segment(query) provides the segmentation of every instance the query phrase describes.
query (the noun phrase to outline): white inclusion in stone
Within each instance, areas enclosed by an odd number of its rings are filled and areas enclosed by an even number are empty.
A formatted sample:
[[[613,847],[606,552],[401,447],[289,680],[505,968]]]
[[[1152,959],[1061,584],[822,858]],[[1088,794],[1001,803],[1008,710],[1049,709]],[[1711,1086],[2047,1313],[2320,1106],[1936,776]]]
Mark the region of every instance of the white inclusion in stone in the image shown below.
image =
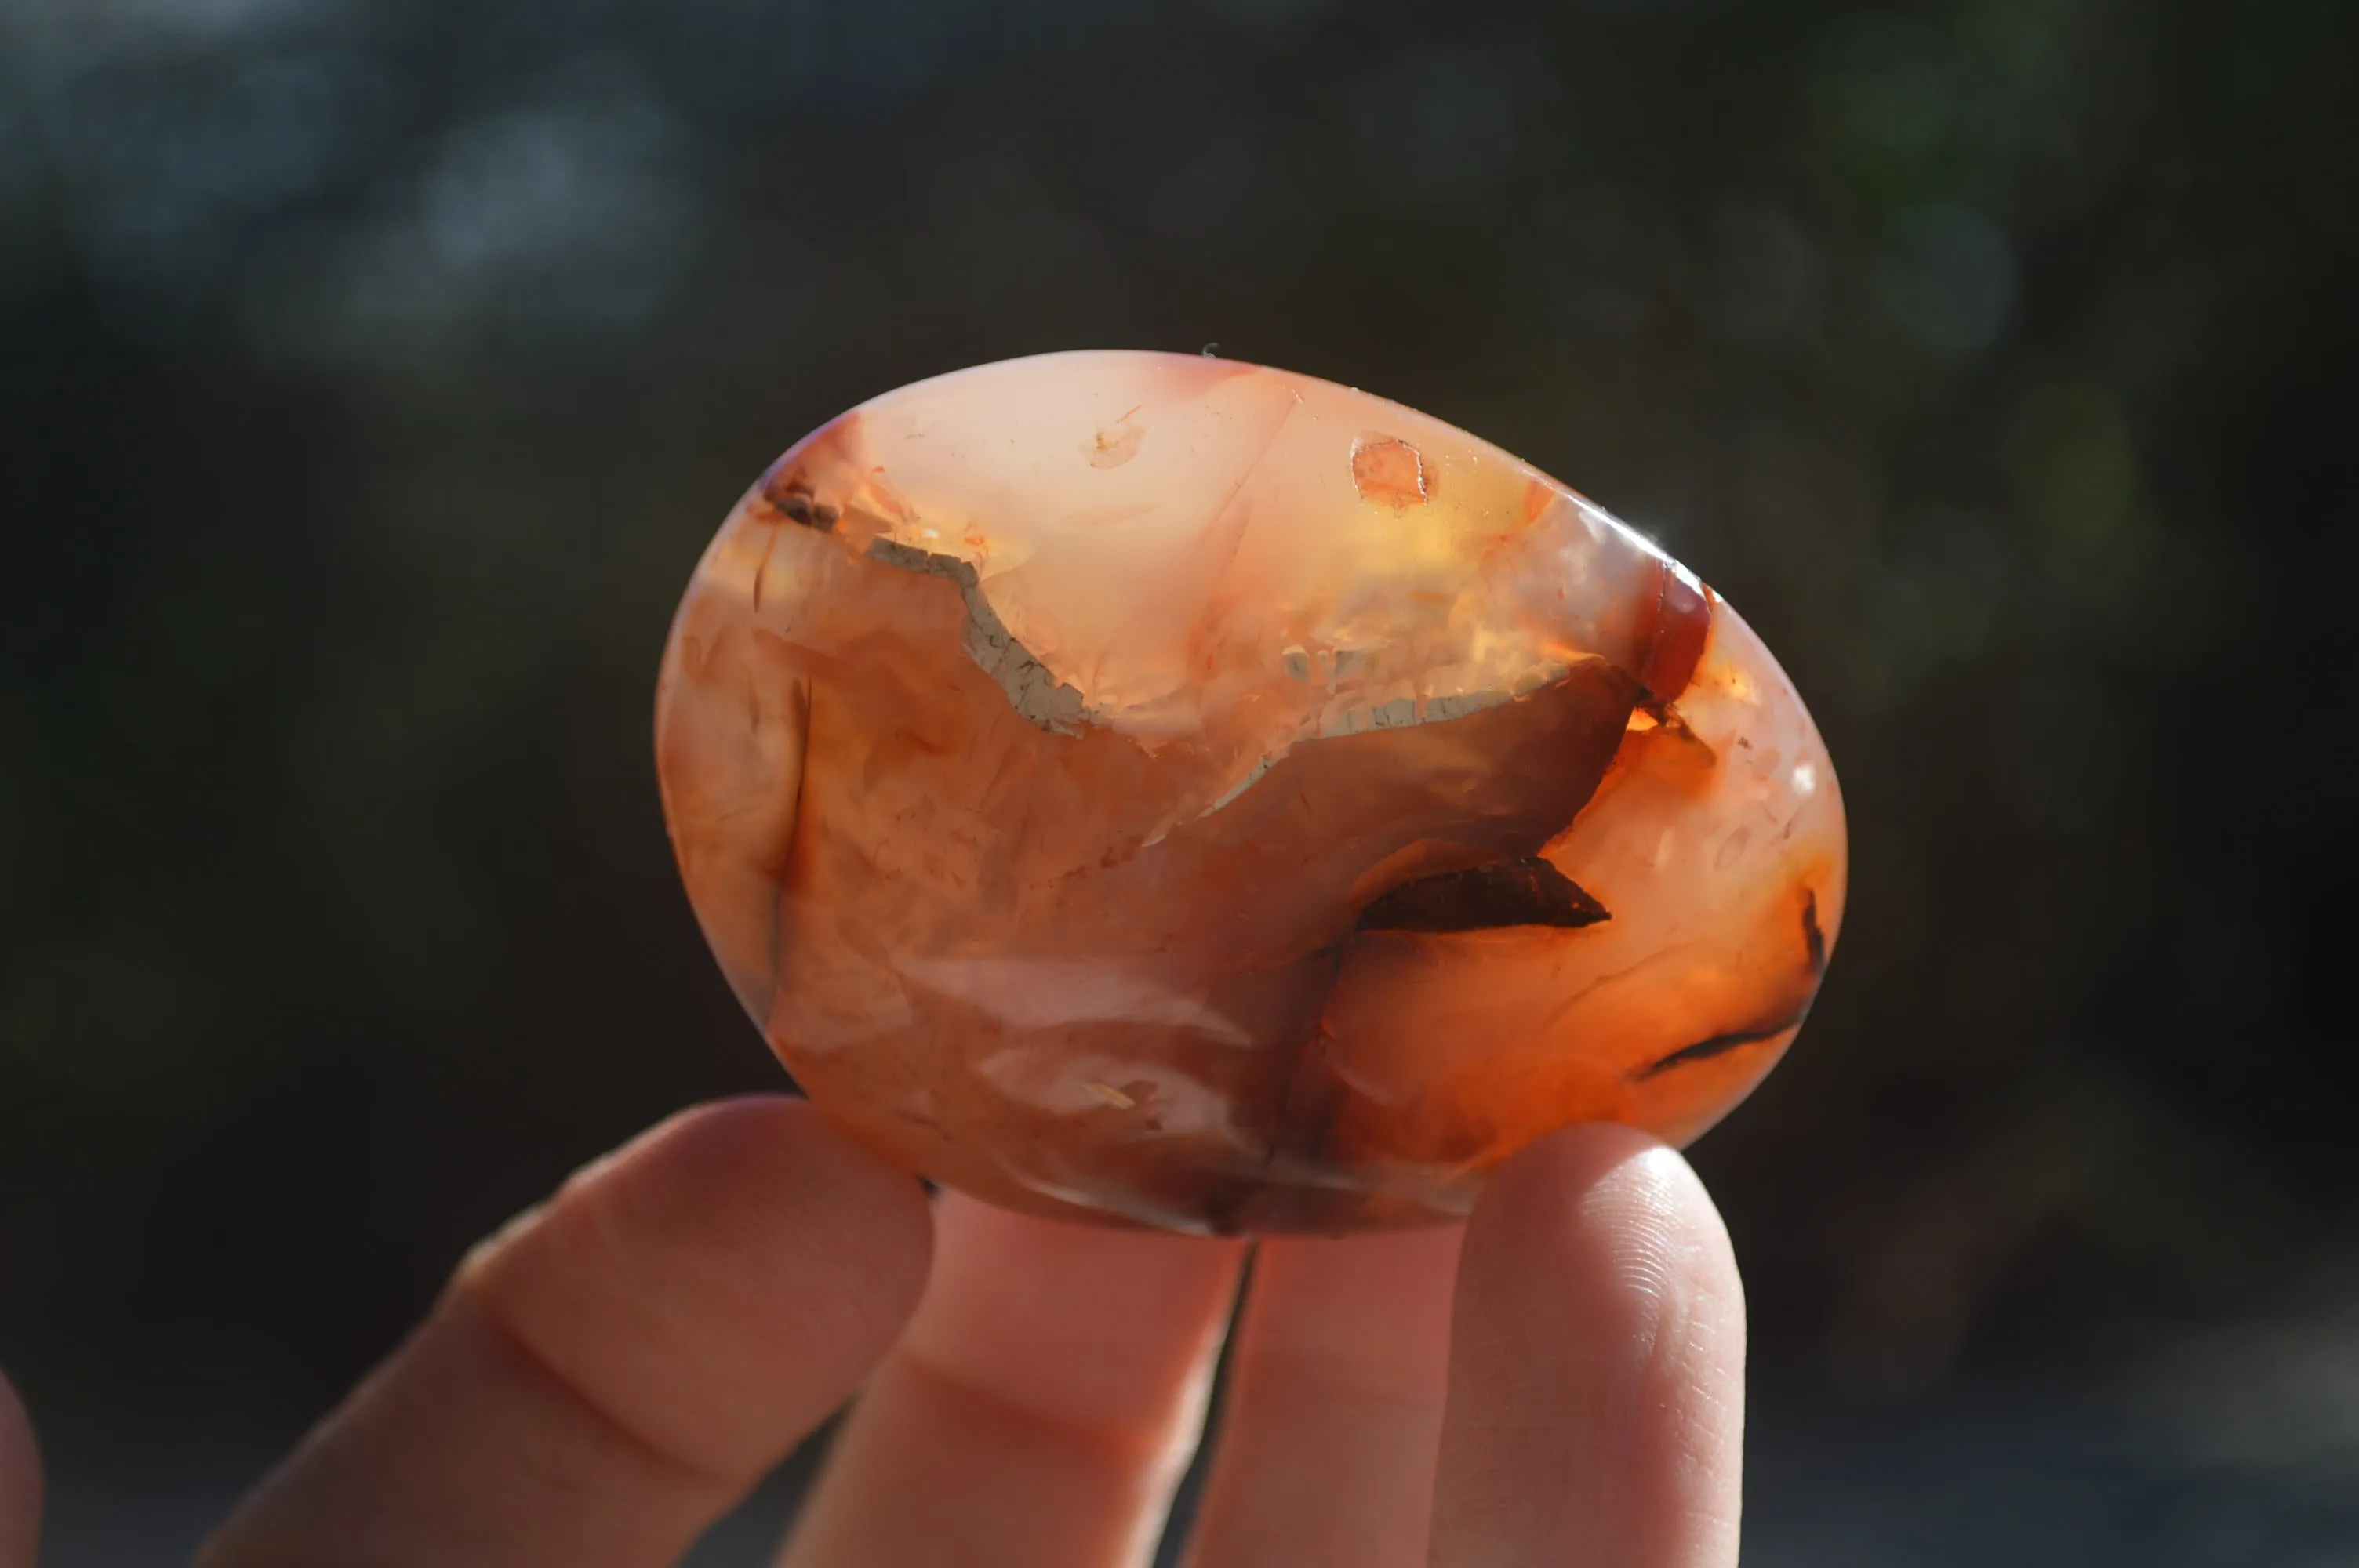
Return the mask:
[[[1097,963],[1014,957],[902,957],[895,965],[902,975],[936,992],[955,998],[1018,1030],[1036,1031],[1111,1023],[1182,1028],[1222,1044],[1245,1048],[1256,1044],[1246,1032],[1200,998],[1180,992],[1149,977]]]
[[[1202,811],[1199,816],[1209,816],[1222,809],[1242,795],[1271,770],[1286,752],[1282,749],[1277,754],[1261,758],[1244,777]]]

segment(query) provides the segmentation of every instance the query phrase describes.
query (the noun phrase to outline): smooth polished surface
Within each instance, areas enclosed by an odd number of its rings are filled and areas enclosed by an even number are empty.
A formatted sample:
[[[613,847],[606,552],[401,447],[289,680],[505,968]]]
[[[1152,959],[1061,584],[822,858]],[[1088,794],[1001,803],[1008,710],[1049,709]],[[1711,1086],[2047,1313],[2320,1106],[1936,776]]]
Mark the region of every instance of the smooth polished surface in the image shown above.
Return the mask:
[[[915,1170],[1011,1207],[1218,1231],[1330,1231],[1462,1215],[1488,1168],[1551,1127],[1610,1119],[1686,1142],[1745,1096],[1790,1043],[1815,992],[1843,913],[1846,840],[1832,767],[1799,696],[1748,626],[1690,575],[1586,500],[1494,447],[1409,408],[1305,376],[1205,357],[1092,351],[984,365],[894,391],[828,424],[783,456],[723,523],[682,601],[660,676],[657,741],[666,810],[690,896],[734,989],[806,1090],[840,1126]]]

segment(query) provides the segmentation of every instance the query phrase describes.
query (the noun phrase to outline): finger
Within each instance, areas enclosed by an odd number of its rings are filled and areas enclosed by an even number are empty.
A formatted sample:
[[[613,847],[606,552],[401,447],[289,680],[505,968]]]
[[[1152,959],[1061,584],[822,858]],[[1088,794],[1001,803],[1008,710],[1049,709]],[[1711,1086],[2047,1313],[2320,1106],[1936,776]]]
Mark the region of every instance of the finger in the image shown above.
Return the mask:
[[[1243,1249],[1234,1242],[1103,1229],[1015,1216],[953,1195],[940,1204],[935,1269],[920,1309],[856,1410],[782,1560],[796,1568],[957,1563],[962,1568],[1098,1568],[1147,1559],[1193,1442]]]
[[[1452,1289],[1462,1233],[1455,1226],[1339,1240],[1277,1239],[1263,1243],[1232,1358],[1219,1439],[1190,1559],[1201,1568],[1409,1568],[1426,1563],[1433,1475],[1445,1392]]]
[[[1679,1155],[1635,1130],[1603,1125],[1571,1129],[1529,1148],[1497,1172],[1469,1224],[1455,1304],[1450,1384],[1437,1480],[1432,1562],[1436,1568],[1487,1568],[1495,1564],[1611,1564],[1614,1568],[1725,1568],[1737,1563],[1745,1336],[1743,1294],[1723,1225],[1694,1173]]]
[[[919,1184],[852,1146],[800,1102],[761,1098],[686,1112],[574,1178],[547,1205],[476,1250],[420,1329],[235,1517],[201,1561],[211,1568],[307,1563],[619,1565],[669,1563],[854,1388],[889,1345],[921,1292],[930,1219]]]
[[[35,1568],[41,1519],[42,1470],[29,1419],[5,1374],[0,1372],[0,1568]]]

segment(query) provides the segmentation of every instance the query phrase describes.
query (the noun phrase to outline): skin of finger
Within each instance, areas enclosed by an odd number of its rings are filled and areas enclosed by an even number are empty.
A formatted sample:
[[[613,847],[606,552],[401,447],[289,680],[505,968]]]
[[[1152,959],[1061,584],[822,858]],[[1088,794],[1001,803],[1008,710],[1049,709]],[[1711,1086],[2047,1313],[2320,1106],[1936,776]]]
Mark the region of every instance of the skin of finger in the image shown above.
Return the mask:
[[[1433,1476],[1446,1388],[1451,1302],[1462,1227],[1451,1226],[1341,1239],[1273,1239],[1261,1245],[1232,1359],[1219,1441],[1190,1553],[1193,1568],[1414,1568],[1427,1560]]]
[[[1450,1384],[1438,1471],[1431,1563],[1438,1568],[1500,1568],[1503,1564],[1631,1568],[1732,1568],[1738,1559],[1745,1313],[1726,1228],[1693,1172],[1676,1152],[1630,1129],[1590,1125],[1550,1136],[1512,1159],[1494,1175],[1469,1224],[1455,1300]]]
[[[631,1564],[667,1563],[852,1392],[885,1353],[920,1296],[930,1248],[930,1215],[919,1184],[853,1146],[803,1103],[766,1097],[687,1111],[575,1176],[553,1199],[475,1250],[423,1326],[235,1517],[201,1561],[209,1568],[275,1563]]]
[[[796,1568],[875,1563],[968,1568],[1109,1568],[1147,1559],[1199,1429],[1212,1361],[1234,1294],[1243,1248],[1234,1242],[1094,1227],[1012,1215],[952,1194],[938,1205],[936,1263],[924,1302],[853,1414],[780,1561]]]
[[[38,1551],[42,1509],[42,1467],[29,1418],[5,1373],[0,1373],[0,1568],[34,1568]]]

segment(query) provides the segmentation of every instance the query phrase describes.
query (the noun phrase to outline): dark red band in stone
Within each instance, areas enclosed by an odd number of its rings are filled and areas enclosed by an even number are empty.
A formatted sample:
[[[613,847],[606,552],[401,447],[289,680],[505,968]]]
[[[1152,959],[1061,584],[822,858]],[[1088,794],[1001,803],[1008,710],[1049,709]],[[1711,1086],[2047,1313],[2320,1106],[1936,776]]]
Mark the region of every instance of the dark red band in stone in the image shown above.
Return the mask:
[[[1640,684],[1656,701],[1674,701],[1690,685],[1709,638],[1712,622],[1712,595],[1702,583],[1677,563],[1665,560],[1660,567],[1660,582],[1647,659],[1639,676]]]

